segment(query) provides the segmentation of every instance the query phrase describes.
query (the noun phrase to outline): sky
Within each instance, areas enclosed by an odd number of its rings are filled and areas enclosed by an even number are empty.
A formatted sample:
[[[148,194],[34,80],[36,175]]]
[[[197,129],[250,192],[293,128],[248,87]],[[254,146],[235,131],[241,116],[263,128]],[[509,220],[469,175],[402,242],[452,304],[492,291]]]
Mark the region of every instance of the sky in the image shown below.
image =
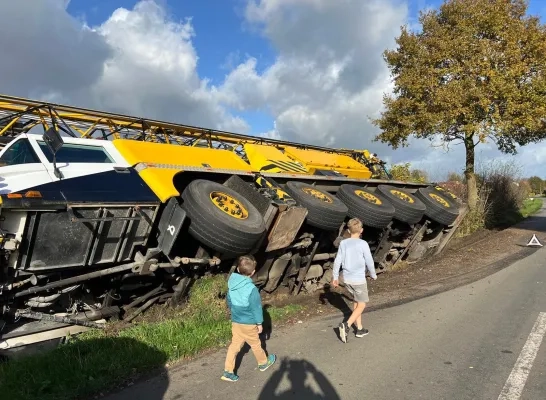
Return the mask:
[[[381,55],[385,49],[394,47],[402,25],[417,26],[419,10],[439,6],[439,0],[40,0],[0,0],[0,52],[3,56],[0,65],[0,93],[223,130],[333,147],[368,149],[390,164],[407,162],[428,172],[431,179],[442,180],[450,173],[464,170],[464,148],[459,145],[442,148],[426,140],[411,140],[409,147],[397,150],[373,141],[379,130],[369,122],[383,110],[382,95],[392,90],[391,78]],[[546,142],[522,147],[515,157],[503,155],[490,143],[477,146],[478,164],[495,157],[516,161],[524,176],[536,175],[546,178],[546,146]],[[529,12],[546,20],[546,3],[541,0],[529,0]]]

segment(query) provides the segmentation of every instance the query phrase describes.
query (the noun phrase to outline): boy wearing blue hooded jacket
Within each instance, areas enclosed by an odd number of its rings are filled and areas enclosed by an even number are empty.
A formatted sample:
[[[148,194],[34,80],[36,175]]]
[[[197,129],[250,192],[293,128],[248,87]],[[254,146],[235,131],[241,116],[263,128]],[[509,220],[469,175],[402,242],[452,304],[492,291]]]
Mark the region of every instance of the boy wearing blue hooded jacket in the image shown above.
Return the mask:
[[[258,290],[251,279],[255,272],[256,266],[256,261],[252,255],[240,256],[237,265],[237,272],[233,272],[228,281],[228,292],[226,297],[228,306],[231,312],[232,328],[232,341],[228,349],[225,364],[224,373],[221,378],[223,380],[234,382],[240,378],[234,373],[235,361],[238,353],[242,348],[245,342],[249,344],[258,363],[258,367],[260,371],[264,371],[270,367],[276,360],[276,356],[271,353],[268,357],[261,346],[259,335],[262,331],[263,315],[261,300]]]

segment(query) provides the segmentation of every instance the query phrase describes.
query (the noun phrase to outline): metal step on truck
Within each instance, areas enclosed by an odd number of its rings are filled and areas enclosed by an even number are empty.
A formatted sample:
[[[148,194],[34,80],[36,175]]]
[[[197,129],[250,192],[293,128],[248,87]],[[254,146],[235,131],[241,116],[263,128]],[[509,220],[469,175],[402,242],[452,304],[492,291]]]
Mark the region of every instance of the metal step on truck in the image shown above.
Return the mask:
[[[32,345],[48,343],[90,328],[101,328],[110,317],[130,320],[154,303],[177,304],[187,293],[192,282],[205,274],[230,274],[237,256],[251,252],[257,258],[259,269],[253,278],[260,291],[271,293],[281,288],[295,294],[319,290],[331,281],[333,260],[340,242],[346,235],[345,223],[352,217],[359,217],[365,225],[363,238],[369,242],[378,272],[387,271],[400,262],[414,262],[441,251],[461,219],[463,206],[455,196],[438,186],[390,180],[385,164],[365,150],[335,149],[243,135],[0,95],[0,138],[4,146],[0,153],[0,353],[11,354]]]

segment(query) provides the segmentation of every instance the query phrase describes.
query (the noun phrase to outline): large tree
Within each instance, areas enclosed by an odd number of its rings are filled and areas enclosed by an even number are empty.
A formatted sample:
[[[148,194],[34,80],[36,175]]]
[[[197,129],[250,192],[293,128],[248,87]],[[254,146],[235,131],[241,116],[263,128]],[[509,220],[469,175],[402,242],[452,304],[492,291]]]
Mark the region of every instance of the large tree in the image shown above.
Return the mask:
[[[468,188],[468,204],[471,209],[476,208],[477,194],[475,171],[475,149],[478,144],[492,141],[501,152],[515,154],[517,145],[524,145],[541,140],[546,134],[546,30],[537,17],[527,15],[527,4],[525,0],[446,0],[438,9],[420,13],[421,32],[413,32],[404,26],[397,40],[397,49],[385,51],[384,58],[390,69],[394,80],[394,94],[384,96],[385,111],[374,122],[382,131],[375,139],[388,144],[395,148],[408,145],[408,139],[412,137],[441,140],[444,144],[463,143],[466,151],[465,176]]]
[[[534,194],[538,194],[542,195],[543,192],[546,188],[545,181],[543,181],[540,177],[536,176],[533,176],[528,179],[528,182]]]

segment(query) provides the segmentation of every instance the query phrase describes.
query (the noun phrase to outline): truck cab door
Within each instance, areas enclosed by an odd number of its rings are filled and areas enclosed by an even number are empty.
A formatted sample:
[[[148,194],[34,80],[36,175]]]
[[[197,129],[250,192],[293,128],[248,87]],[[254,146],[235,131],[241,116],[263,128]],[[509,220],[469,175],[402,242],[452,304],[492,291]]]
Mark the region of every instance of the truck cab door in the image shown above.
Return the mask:
[[[25,133],[17,138],[6,146],[0,153],[0,194],[7,194],[50,182],[52,181],[50,175],[29,140]]]
[[[83,143],[73,143],[66,141],[55,155],[55,165],[62,175],[61,179],[66,180],[73,178],[96,174],[104,172],[113,171],[115,167],[128,167],[127,163],[118,155],[114,148],[110,149],[109,142],[102,145],[95,145]],[[58,181],[59,179],[55,174],[55,170],[53,162],[53,154],[43,140],[37,140],[36,142],[45,158],[43,161],[50,176],[53,181]]]

